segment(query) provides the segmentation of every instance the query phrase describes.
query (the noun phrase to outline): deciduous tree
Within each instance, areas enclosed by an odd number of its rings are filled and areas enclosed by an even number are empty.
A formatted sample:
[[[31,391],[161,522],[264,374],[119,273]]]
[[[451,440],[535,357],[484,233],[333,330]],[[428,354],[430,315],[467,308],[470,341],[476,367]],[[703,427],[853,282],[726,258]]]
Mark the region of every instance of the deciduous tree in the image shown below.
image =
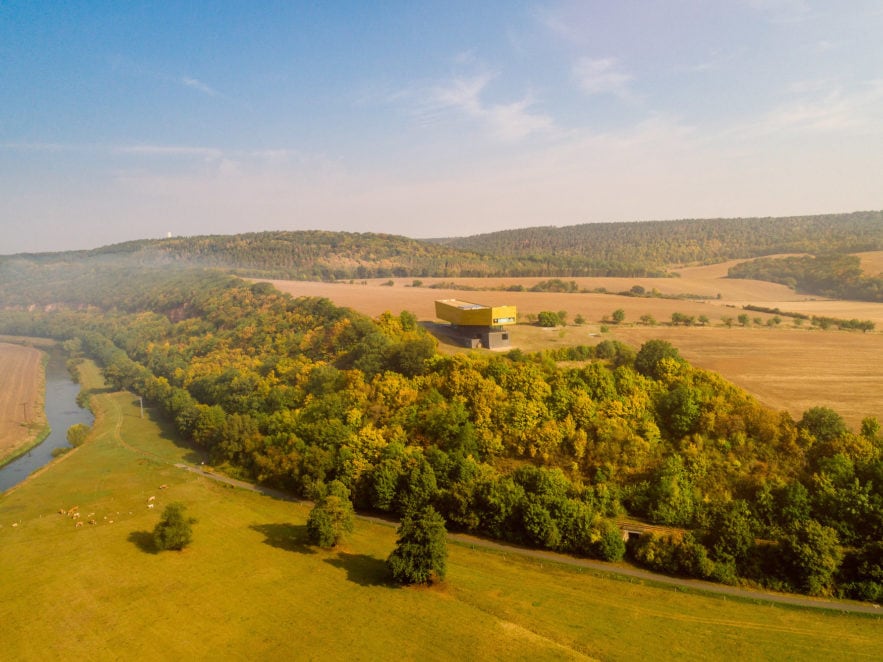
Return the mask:
[[[153,538],[156,548],[160,550],[181,550],[192,541],[192,526],[197,520],[185,516],[186,507],[181,502],[172,502],[164,510],[160,521],[156,526],[153,532]]]

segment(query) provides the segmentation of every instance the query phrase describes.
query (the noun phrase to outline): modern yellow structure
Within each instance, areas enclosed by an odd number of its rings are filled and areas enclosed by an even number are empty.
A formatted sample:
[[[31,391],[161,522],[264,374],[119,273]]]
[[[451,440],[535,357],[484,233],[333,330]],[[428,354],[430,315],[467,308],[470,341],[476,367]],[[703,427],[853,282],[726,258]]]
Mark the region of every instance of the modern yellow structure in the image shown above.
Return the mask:
[[[453,299],[435,300],[436,317],[451,324],[451,334],[469,347],[484,346],[491,349],[509,346],[509,333],[502,327],[515,324],[517,317],[516,307],[511,305],[497,306],[489,306]]]
[[[463,301],[456,299],[435,300],[436,314],[438,318],[459,326],[484,326],[489,327],[516,324],[516,307],[511,305],[491,307]]]

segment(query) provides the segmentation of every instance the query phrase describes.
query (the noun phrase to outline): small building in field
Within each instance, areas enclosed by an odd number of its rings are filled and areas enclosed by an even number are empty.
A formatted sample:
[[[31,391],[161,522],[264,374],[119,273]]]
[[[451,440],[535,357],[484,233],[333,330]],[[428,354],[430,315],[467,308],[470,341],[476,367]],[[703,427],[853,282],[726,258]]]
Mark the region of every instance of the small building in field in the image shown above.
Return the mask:
[[[505,327],[515,324],[517,315],[515,306],[508,305],[500,306],[490,306],[462,301],[457,299],[435,300],[436,317],[449,323],[448,334],[463,345],[471,348],[484,347],[490,349],[506,348],[510,346],[509,333]]]

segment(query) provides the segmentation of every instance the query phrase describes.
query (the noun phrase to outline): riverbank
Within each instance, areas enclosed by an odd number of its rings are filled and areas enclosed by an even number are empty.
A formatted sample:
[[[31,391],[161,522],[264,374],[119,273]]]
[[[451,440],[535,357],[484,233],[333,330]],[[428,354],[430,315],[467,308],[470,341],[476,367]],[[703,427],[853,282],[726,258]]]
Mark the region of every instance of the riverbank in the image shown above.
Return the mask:
[[[47,465],[55,461],[60,449],[71,449],[67,440],[67,430],[72,424],[81,423],[91,427],[93,419],[91,412],[80,408],[76,401],[81,387],[73,381],[67,369],[66,359],[61,350],[50,346],[46,352],[41,352],[39,410],[34,406],[34,417],[39,416],[43,426],[38,434],[9,453],[0,464],[0,492],[11,489]]]

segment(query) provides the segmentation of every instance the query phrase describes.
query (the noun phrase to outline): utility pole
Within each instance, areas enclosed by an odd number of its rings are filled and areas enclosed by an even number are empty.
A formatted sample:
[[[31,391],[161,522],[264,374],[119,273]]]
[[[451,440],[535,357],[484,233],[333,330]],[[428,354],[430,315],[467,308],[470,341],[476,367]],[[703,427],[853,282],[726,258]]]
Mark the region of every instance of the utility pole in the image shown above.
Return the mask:
[[[143,414],[144,412],[143,405],[143,397],[140,397],[139,395],[140,413],[140,418],[144,419],[143,418]]]

